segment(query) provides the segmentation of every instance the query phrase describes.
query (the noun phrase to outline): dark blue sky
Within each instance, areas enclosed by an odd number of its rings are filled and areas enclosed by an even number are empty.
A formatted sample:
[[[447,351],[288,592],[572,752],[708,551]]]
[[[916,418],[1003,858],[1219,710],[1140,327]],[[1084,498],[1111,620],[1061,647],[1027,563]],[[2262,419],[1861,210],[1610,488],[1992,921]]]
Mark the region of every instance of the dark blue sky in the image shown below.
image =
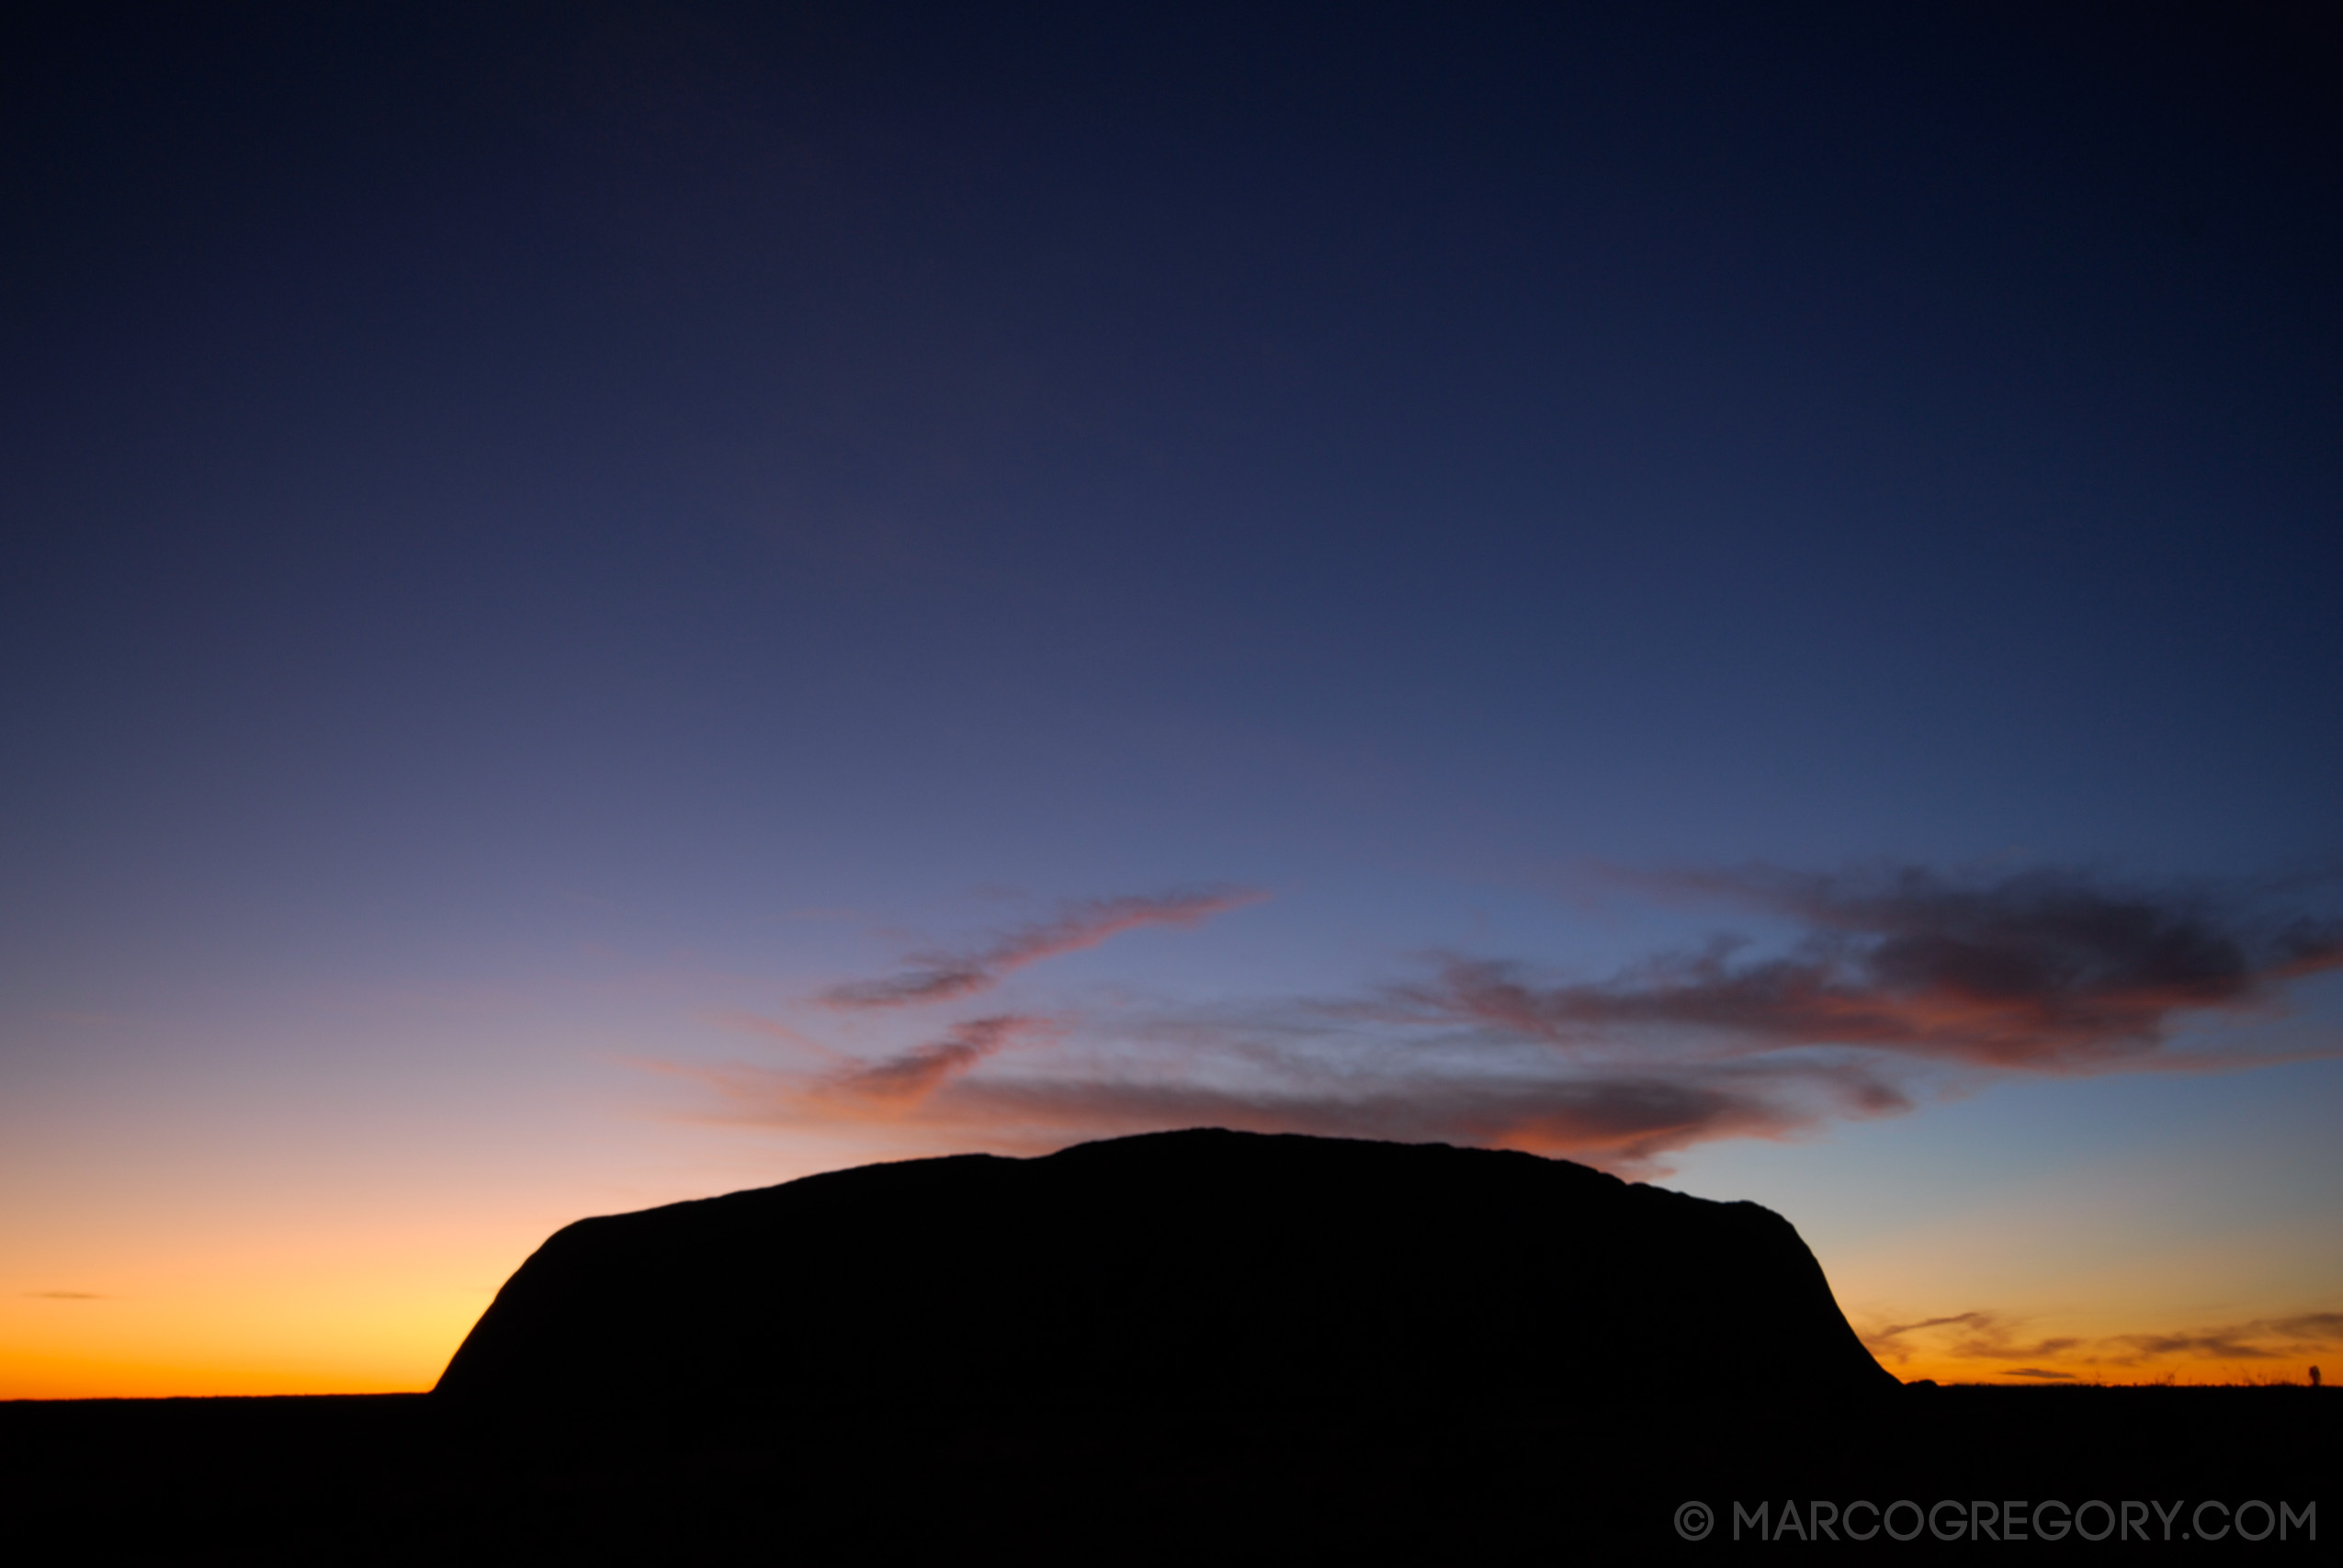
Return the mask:
[[[1155,983],[1191,998],[1364,985],[1426,947],[1597,973],[1660,940],[1626,914],[1572,926],[1585,867],[1934,865],[1957,880],[2049,865],[2132,886],[2333,872],[2342,763],[2343,41],[2319,6],[55,6],[9,22],[0,674],[7,737],[0,920],[19,1083],[78,1082],[81,1019],[144,1019],[106,1074],[171,1057],[175,1019],[258,1016],[302,987],[566,985],[587,950],[622,966],[682,961],[798,990],[1104,900],[1257,887]]]

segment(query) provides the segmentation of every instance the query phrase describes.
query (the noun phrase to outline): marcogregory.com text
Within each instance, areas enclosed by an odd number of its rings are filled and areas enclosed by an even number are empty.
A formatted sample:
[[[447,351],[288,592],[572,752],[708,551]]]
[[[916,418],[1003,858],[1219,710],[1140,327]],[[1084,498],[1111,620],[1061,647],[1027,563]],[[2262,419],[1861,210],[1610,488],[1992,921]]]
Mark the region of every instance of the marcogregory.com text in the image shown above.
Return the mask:
[[[1924,1535],[1939,1540],[2062,1540],[2071,1535],[2083,1540],[2316,1540],[2316,1504],[2242,1500],[2159,1501],[1944,1500],[1927,1505],[1903,1499],[1883,1505],[1866,1500],[1728,1504],[1725,1515],[1703,1501],[1686,1501],[1675,1511],[1675,1530],[1689,1541],[1717,1535],[1737,1540],[1916,1540]]]

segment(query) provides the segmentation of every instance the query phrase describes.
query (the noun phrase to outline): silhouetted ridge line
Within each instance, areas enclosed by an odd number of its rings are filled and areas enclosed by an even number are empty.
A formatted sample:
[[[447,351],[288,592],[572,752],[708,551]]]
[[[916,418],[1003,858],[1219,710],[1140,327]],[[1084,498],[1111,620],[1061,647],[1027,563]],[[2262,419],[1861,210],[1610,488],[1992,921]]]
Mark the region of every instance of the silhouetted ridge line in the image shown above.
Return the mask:
[[[1404,1404],[1851,1395],[1896,1386],[1857,1340],[1793,1226],[1758,1204],[1712,1202],[1516,1152],[1198,1130],[1091,1143],[1033,1160],[975,1155],[864,1167],[756,1190],[576,1223],[557,1233],[511,1277],[451,1361],[436,1392],[470,1404],[538,1409],[572,1404],[969,1407],[988,1404]]]

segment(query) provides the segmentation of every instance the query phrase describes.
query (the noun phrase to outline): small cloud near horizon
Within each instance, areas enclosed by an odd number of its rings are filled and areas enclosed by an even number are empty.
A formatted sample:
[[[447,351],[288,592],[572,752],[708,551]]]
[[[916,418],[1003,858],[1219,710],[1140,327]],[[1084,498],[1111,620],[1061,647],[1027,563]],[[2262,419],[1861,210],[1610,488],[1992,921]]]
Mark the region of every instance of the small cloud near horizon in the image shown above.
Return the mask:
[[[112,1299],[100,1293],[62,1290],[52,1290],[24,1292],[28,1298],[63,1301],[93,1301]]]
[[[2343,1344],[2343,1312],[2312,1312],[2171,1331],[2027,1338],[2022,1321],[1997,1312],[1979,1310],[1881,1327],[1860,1336],[1877,1359],[1900,1364],[1922,1354],[1935,1359],[2003,1363],[1993,1375],[2040,1378],[2072,1378],[2106,1370],[2131,1371],[2179,1358],[2209,1363],[2297,1360]]]

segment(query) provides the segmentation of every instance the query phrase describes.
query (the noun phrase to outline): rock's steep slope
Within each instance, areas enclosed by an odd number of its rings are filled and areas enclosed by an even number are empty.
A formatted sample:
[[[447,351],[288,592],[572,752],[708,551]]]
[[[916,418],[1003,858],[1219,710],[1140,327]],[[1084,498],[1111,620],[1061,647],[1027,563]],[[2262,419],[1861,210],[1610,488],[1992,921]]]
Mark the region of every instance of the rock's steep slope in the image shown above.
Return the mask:
[[[867,1167],[708,1200],[576,1223],[553,1235],[509,1280],[453,1359],[438,1387],[449,1398],[545,1407],[569,1403],[827,1407],[1179,1404],[1511,1402],[1850,1395],[1896,1386],[1846,1325],[1817,1263],[1787,1221],[1757,1205],[1703,1201],[1519,1153],[1195,1130],[1087,1144],[1035,1160],[970,1156]]]

